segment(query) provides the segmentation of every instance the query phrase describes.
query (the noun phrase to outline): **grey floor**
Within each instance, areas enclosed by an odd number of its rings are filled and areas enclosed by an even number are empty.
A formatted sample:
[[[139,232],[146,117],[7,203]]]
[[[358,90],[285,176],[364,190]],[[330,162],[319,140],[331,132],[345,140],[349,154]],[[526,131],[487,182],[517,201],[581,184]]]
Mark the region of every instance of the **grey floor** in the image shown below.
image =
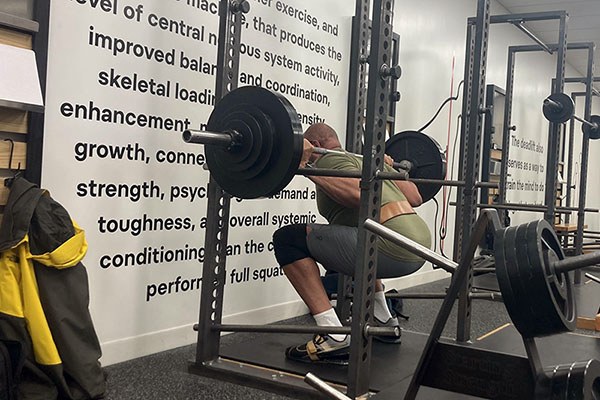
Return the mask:
[[[243,399],[289,399],[287,397],[190,374],[187,371],[187,362],[195,358],[195,346],[191,345],[110,366],[105,369],[108,375],[108,389],[106,398],[111,400],[194,399],[208,400]],[[478,300],[473,303],[471,337],[474,339],[510,321],[503,304],[496,302]],[[429,333],[440,306],[442,300],[404,300],[404,311],[410,318],[402,323],[402,328],[417,332]],[[443,292],[449,284],[448,279],[410,289],[410,292]],[[445,328],[444,336],[456,337],[456,307]],[[247,334],[226,335],[222,340],[222,344],[226,346],[239,340],[249,340]],[[312,320],[307,315],[285,323],[309,324]],[[585,331],[587,335],[591,331]]]

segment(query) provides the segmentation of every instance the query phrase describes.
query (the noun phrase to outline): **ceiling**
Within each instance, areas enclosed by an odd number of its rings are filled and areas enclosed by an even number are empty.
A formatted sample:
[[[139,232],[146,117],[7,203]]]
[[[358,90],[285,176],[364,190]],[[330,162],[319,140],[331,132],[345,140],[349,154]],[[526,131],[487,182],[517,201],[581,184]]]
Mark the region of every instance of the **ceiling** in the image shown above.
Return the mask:
[[[564,10],[568,13],[569,17],[567,24],[567,39],[568,43],[579,42],[596,42],[595,59],[595,65],[600,67],[600,0],[499,0],[497,1],[511,13],[523,13]],[[544,22],[526,22],[527,27],[546,44],[557,43],[559,27],[558,21],[546,21]],[[587,51],[568,51],[566,60],[583,75],[587,75]],[[596,67],[596,76],[600,75]]]

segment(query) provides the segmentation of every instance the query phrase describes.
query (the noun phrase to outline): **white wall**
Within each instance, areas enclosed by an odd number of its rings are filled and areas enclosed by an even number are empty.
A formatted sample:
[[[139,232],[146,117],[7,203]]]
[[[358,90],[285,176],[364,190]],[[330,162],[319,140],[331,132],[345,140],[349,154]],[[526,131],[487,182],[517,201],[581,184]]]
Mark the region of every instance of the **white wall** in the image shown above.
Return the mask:
[[[178,82],[197,91],[214,90],[214,76],[121,54],[114,54],[89,44],[90,29],[157,48],[172,49],[214,64],[216,48],[205,39],[199,42],[150,26],[147,19],[151,12],[203,28],[206,35],[217,30],[217,16],[209,11],[192,9],[181,1],[144,0],[137,3],[120,2],[114,13],[77,2],[52,2],[43,175],[43,183],[86,230],[90,249],[85,261],[90,274],[91,309],[104,351],[104,365],[196,341],[191,326],[197,321],[199,290],[148,297],[149,286],[200,277],[202,263],[193,261],[120,268],[101,268],[102,256],[141,251],[146,246],[173,248],[203,245],[203,230],[199,222],[206,212],[206,199],[142,199],[138,201],[77,195],[76,186],[94,179],[101,182],[134,184],[154,180],[167,194],[172,186],[205,187],[208,175],[200,166],[159,164],[153,156],[160,149],[203,154],[202,148],[182,144],[177,133],[77,119],[60,114],[64,102],[86,104],[91,100],[103,107],[189,119],[195,128],[207,120],[211,105],[186,102],[167,96],[160,97],[98,85],[98,73],[114,68],[117,72],[165,82]],[[274,1],[251,1],[252,8],[242,42],[262,51],[259,57],[247,54],[241,59],[241,71],[256,76],[292,84],[296,82],[329,95],[330,103],[326,105],[287,96],[302,115],[317,115],[342,131],[345,125],[350,26],[354,5],[347,0],[285,2],[337,27],[335,34],[325,34],[276,10]],[[475,1],[402,0],[395,3],[395,31],[401,35],[401,65],[404,73],[398,84],[403,97],[397,108],[396,131],[418,128],[428,121],[443,100],[450,95],[450,83],[454,74],[454,94],[463,76],[466,19],[475,14]],[[254,279],[226,284],[224,312],[226,321],[265,323],[306,312],[302,304],[283,276],[276,276],[266,280]],[[541,113],[541,102],[548,93],[554,66],[553,58],[541,53],[518,58],[513,121],[526,136],[546,145],[547,125]],[[176,231],[154,231],[133,235],[128,232],[100,233],[98,217],[129,220],[145,214],[152,218],[189,217],[195,227]],[[530,43],[518,30],[509,26],[492,26],[488,64],[488,82],[505,87],[507,45]],[[317,212],[312,201],[252,200],[232,203],[232,215],[238,216],[313,215]],[[75,144],[81,142],[115,147],[139,142],[150,158],[148,162],[97,158],[76,161]],[[277,265],[270,251],[243,252],[228,258],[228,275],[248,268],[251,275]],[[265,60],[266,51],[299,60],[303,64],[331,69],[339,78],[339,85],[299,72],[292,72]],[[461,101],[454,102],[452,116],[446,109],[426,132],[444,146],[453,143]],[[279,40],[282,28],[335,48],[342,58],[339,62]],[[272,219],[259,226],[231,227],[229,243],[243,245],[252,240],[266,244],[277,225]],[[427,267],[413,276],[388,282],[388,286],[405,287],[445,277],[445,273]],[[434,221],[435,207],[432,201],[419,209],[433,231],[439,229],[440,220]],[[451,256],[455,208],[450,207],[444,252]],[[273,36],[266,28],[255,30],[253,17],[278,27]],[[288,188],[313,190],[306,178],[297,177]],[[515,221],[541,217],[537,215],[520,214]],[[123,17],[124,7],[131,7],[133,19]],[[587,194],[591,205],[599,196],[594,192]],[[494,4],[494,15],[507,12]],[[528,200],[539,201],[539,195],[530,193]],[[515,157],[529,157],[515,150]],[[598,144],[594,143],[591,150],[598,152]],[[590,158],[597,168],[598,159]],[[456,163],[458,153],[449,162]],[[539,179],[533,175],[521,179]],[[135,14],[138,3],[142,10]],[[546,157],[539,155],[540,164]]]

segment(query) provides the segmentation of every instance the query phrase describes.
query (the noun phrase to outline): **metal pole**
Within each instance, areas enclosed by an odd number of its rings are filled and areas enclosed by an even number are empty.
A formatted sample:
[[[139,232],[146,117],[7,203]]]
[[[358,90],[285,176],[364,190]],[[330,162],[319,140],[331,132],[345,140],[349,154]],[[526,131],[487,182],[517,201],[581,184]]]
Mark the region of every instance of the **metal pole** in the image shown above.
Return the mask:
[[[558,179],[558,172],[557,165],[559,153],[559,146],[558,146],[561,124],[555,123],[550,123],[547,152],[545,194],[545,203],[548,207],[544,215],[544,219],[552,225],[554,225]],[[564,91],[565,58],[565,54],[567,47],[567,15],[563,14],[560,18],[557,59],[556,74],[556,78],[553,93]]]
[[[461,134],[465,136],[465,143],[464,152],[466,156],[463,161],[462,169],[465,186],[460,194],[459,200],[462,205],[462,214],[456,218],[456,229],[462,231],[456,260],[463,262],[463,258],[470,245],[471,230],[477,220],[477,198],[474,188],[479,175],[481,142],[487,62],[488,40],[490,21],[490,0],[478,0],[477,16],[475,24],[473,41],[470,43],[469,62],[465,64],[465,68],[472,69],[468,95],[463,97],[463,101],[468,101],[467,113],[463,115],[463,124]],[[461,283],[457,316],[457,342],[466,342],[470,340],[471,317],[471,300],[468,295],[472,288],[472,270],[470,269],[466,280]]]
[[[329,398],[335,400],[352,400],[348,397],[339,392],[310,372],[305,375],[304,381],[308,384],[322,393]]]
[[[598,264],[600,261],[600,251],[597,252],[580,255],[563,259],[564,260],[557,261],[552,264],[552,268],[559,273],[567,272]]]
[[[499,204],[505,204],[507,195],[506,191],[508,175],[508,162],[510,151],[511,128],[512,110],[512,106],[514,87],[515,57],[515,52],[513,47],[509,47],[508,54],[507,71],[504,115],[503,124],[502,158],[501,163],[500,187],[499,200]]]
[[[586,129],[584,133],[581,154],[581,166],[579,188],[579,197],[577,217],[577,235],[575,239],[576,255],[583,254],[583,230],[585,226],[585,208],[587,192],[587,181],[589,153],[589,134]],[[586,86],[586,100],[584,118],[589,121],[591,119],[592,103],[592,92],[594,68],[594,62],[595,44],[590,44],[588,52],[588,60]],[[581,284],[581,272],[576,270],[574,280],[575,284]]]
[[[311,334],[351,334],[351,327],[344,326],[340,327],[311,325],[312,326],[292,325],[238,325],[214,324],[211,329],[220,332],[243,332],[266,333],[271,333],[302,334],[306,333]],[[370,325],[365,327],[364,331],[364,335],[387,336],[400,337],[400,329],[397,327],[379,327]]]
[[[390,229],[370,219],[366,219],[363,226],[370,231],[390,240],[414,254],[419,256],[428,261],[445,269],[454,271],[458,267],[457,263],[440,255],[426,247],[421,245]]]
[[[369,383],[371,367],[371,336],[363,336],[364,326],[372,323],[376,276],[377,244],[376,236],[368,232],[361,223],[368,218],[379,219],[382,185],[374,179],[378,168],[383,164],[386,134],[386,124],[390,102],[390,86],[388,80],[382,76],[381,72],[391,61],[394,1],[390,0],[375,0],[373,6],[369,64],[368,89],[362,171],[360,186],[361,190],[359,215],[356,268],[354,290],[354,301],[352,307],[352,331],[348,372],[348,394],[352,399],[369,394]]]
[[[224,192],[211,176],[208,185],[207,223],[205,238],[205,261],[203,265],[203,269],[196,354],[196,365],[215,359],[219,356],[220,341],[220,333],[212,330],[212,326],[221,322],[225,281],[225,268],[229,221],[230,196]],[[219,4],[220,12],[218,54],[215,98],[220,100],[228,91],[236,88],[237,84],[241,36],[241,15],[234,13],[233,8],[237,2],[232,2],[228,0],[221,0]]]
[[[518,20],[520,21],[513,21],[512,24],[524,33],[534,41],[540,45],[545,51],[552,55],[553,53],[552,49],[551,49],[540,39],[534,34],[524,25],[524,21],[522,20]]]

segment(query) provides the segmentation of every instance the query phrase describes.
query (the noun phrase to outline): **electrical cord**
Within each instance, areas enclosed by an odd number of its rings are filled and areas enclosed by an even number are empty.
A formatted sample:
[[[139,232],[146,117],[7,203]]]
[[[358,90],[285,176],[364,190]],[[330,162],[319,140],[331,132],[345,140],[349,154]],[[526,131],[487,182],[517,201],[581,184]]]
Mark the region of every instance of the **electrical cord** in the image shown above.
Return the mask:
[[[461,81],[458,86],[457,91],[457,95],[453,97],[450,97],[443,101],[442,103],[433,117],[422,127],[417,131],[422,132],[430,126],[435,120],[443,109],[445,105],[452,101],[458,100],[460,96],[461,91],[460,89],[464,82],[465,81]]]
[[[450,202],[452,187],[449,187],[446,202],[443,206],[442,215],[444,216],[442,224],[440,226],[440,241],[445,240],[447,233],[447,214]],[[462,119],[462,115],[460,113],[457,118],[457,123],[456,132],[453,145],[452,156],[452,160],[455,160],[457,142],[458,142],[459,133],[460,125]],[[454,166],[454,162],[450,167],[450,173],[449,177],[451,181],[453,178]],[[441,254],[446,257],[447,257],[444,253],[441,247]]]
[[[436,207],[434,217],[434,227],[437,226],[437,223],[439,211],[439,204],[436,198],[434,196],[432,199]],[[433,229],[434,236],[433,245],[434,243],[433,251],[435,252],[437,249],[437,230]]]

